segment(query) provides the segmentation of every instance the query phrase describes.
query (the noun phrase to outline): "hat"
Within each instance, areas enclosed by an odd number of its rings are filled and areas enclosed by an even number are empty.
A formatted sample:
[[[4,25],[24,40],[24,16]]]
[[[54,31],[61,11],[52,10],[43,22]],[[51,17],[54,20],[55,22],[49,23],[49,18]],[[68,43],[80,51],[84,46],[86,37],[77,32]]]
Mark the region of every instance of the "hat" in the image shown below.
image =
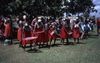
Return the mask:
[[[78,17],[74,18],[77,19],[78,19]]]
[[[28,23],[25,23],[25,26],[28,26]]]
[[[43,20],[39,19],[38,22],[41,22]]]
[[[20,24],[23,22],[20,20],[19,23]]]
[[[7,22],[6,18],[5,20],[4,18],[4,22]]]
[[[26,19],[26,15],[23,15],[23,19]]]

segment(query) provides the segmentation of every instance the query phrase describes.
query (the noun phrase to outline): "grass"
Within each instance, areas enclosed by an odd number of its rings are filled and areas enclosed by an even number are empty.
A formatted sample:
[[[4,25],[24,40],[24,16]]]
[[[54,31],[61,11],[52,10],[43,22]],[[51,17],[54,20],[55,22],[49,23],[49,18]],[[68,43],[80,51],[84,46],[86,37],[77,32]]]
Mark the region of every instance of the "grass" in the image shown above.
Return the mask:
[[[34,53],[34,52],[27,53],[29,52],[25,51],[21,48],[19,48],[19,44],[14,44],[9,46],[5,46],[2,44],[0,44],[0,63],[100,63],[100,37],[94,35],[96,35],[96,32],[95,32],[91,34],[91,37],[83,40],[80,40],[80,44],[74,45],[67,45],[61,46],[63,45],[58,45],[54,47],[50,47],[50,49],[48,48],[43,48],[37,50],[39,51]],[[61,44],[58,40],[56,43],[57,44]],[[73,39],[68,40],[71,42],[73,42]],[[14,43],[18,43],[16,42],[18,41],[14,40],[13,39]]]

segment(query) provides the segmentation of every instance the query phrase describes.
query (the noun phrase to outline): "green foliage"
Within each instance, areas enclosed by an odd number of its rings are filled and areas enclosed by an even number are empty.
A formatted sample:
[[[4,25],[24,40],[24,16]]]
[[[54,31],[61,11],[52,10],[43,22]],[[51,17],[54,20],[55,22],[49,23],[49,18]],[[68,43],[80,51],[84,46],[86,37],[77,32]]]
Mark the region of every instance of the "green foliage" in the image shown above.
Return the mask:
[[[80,12],[84,12],[86,9],[91,7],[92,6],[93,6],[92,0],[71,0],[71,1],[68,6],[69,6],[68,10],[71,10],[69,12],[73,13]]]
[[[57,16],[61,16],[62,14],[62,7],[61,9],[62,5],[62,2],[63,0],[0,0],[0,14],[5,14],[3,15],[12,14],[16,14],[14,15],[19,14],[25,11],[26,12],[29,14],[37,16],[40,15],[46,15]],[[80,12],[84,12],[86,9],[87,8],[93,5],[91,0],[71,0],[71,2],[67,2],[67,0],[64,0],[65,3],[63,4],[67,6],[68,6],[67,11],[73,13]]]

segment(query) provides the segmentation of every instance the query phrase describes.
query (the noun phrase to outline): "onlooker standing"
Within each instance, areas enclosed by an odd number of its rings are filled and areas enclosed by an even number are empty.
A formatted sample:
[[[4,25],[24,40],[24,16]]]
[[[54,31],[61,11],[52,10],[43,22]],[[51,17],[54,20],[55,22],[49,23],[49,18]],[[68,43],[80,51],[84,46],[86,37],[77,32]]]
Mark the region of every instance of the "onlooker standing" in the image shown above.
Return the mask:
[[[97,33],[99,37],[100,35],[100,18],[98,18],[97,21]]]

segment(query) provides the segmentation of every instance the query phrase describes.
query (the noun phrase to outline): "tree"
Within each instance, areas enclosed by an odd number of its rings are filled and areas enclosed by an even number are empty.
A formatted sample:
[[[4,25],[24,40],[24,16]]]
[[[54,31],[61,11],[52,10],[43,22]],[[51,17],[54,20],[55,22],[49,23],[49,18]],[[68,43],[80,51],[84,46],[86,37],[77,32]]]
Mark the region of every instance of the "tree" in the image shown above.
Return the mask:
[[[5,14],[3,15],[11,14],[15,14],[13,15],[19,14],[24,12],[24,11],[31,15],[36,15],[34,16],[43,15],[58,16],[62,16],[62,12],[63,14],[62,9],[62,5],[63,7],[62,3],[64,1],[65,2],[64,5],[66,6],[66,10],[64,11],[74,13],[80,12],[84,12],[85,10],[93,5],[92,2],[92,0],[70,0],[70,2],[69,2],[66,0],[0,0],[0,14]]]
[[[61,0],[0,0],[0,7],[1,5],[0,9],[1,13],[0,14],[17,14],[21,12],[22,13],[24,11],[28,13],[28,14],[39,15],[46,15],[59,16],[61,14],[60,11],[61,4]]]
[[[88,8],[92,8],[90,7],[93,6],[92,0],[70,0],[70,2],[68,2],[69,9],[68,7],[69,12],[74,13],[72,14],[79,12],[86,12],[84,11]]]

